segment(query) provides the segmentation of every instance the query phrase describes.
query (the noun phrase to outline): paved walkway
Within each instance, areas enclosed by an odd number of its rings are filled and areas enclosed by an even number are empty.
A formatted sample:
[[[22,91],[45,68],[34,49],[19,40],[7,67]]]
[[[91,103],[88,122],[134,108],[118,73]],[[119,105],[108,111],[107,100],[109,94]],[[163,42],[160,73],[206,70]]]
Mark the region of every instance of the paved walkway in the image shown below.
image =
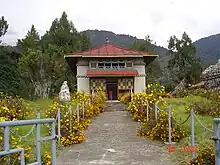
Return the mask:
[[[168,155],[166,147],[160,144],[160,145],[155,142],[136,136],[137,123],[132,120],[130,115],[125,111],[115,111],[111,112],[105,112],[96,118],[85,132],[86,139],[82,144],[78,144],[65,148],[59,155],[57,159],[57,165],[175,165],[167,159]]]

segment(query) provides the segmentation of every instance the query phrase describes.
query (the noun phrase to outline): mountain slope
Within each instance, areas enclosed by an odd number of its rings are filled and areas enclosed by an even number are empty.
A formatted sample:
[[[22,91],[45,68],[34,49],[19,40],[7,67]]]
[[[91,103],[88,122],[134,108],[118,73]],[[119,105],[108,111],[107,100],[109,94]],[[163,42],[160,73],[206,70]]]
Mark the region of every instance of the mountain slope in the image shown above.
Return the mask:
[[[193,43],[195,45],[197,52],[197,56],[201,58],[201,61],[204,68],[208,67],[209,65],[214,64],[220,59],[220,34],[216,34],[218,35],[214,35],[204,38],[198,40]],[[120,46],[129,48],[135,40],[137,40],[141,42],[143,42],[143,40],[129,35],[121,34],[116,34],[110,31],[98,30],[88,30],[81,32],[87,35],[90,39],[92,46],[102,45],[105,41],[106,37],[108,37],[111,42]],[[164,67],[169,59],[166,48],[158,46],[155,45],[155,50],[158,55],[159,53],[159,59],[162,68]]]
[[[135,40],[137,40],[141,42],[145,41],[141,39],[138,39],[135,37],[129,35],[121,34],[116,34],[112,32],[108,31],[100,30],[87,30],[82,32],[83,33],[87,35],[89,37],[93,47],[96,46],[100,45],[106,42],[105,41],[106,37],[108,37],[109,41],[113,43],[114,44],[119,45],[119,46],[128,48],[132,45]],[[160,55],[160,57],[163,57],[167,55],[167,49],[163,48],[164,47],[156,46],[155,44],[155,49],[156,53]]]
[[[196,47],[197,52],[197,56],[201,57],[201,59],[204,65],[206,65],[206,67],[211,64],[215,64],[220,58],[220,34],[215,34],[217,35],[212,35],[198,40],[194,42],[194,44]]]

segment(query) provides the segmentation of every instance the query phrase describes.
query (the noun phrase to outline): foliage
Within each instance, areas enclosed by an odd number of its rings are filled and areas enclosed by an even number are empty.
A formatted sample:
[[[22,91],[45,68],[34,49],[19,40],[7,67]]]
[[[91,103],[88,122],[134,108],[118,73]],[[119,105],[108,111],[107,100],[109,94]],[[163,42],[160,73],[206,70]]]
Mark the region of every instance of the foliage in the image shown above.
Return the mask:
[[[131,93],[125,93],[120,99],[120,101],[127,105],[131,102]]]
[[[183,97],[191,95],[198,96],[200,96],[216,102],[220,102],[220,91],[214,90],[209,89],[211,90],[202,89],[202,88],[200,89],[184,90],[177,93],[177,97]]]
[[[31,112],[31,110],[29,106],[28,108],[28,104],[25,104],[23,99],[19,98],[20,97],[15,97],[13,98],[9,96],[5,95],[2,93],[0,93],[0,117],[4,117],[7,120],[11,120],[9,121],[16,120],[20,120],[25,119],[25,116],[28,116]]]
[[[198,153],[197,157],[193,159],[190,161],[190,165],[215,165],[215,160],[214,147],[213,142],[211,145],[204,147],[203,145],[203,149]]]
[[[145,92],[141,92],[133,94],[131,101],[128,106],[128,110],[133,114],[133,119],[136,121],[140,120],[141,122],[143,118],[144,120],[146,116],[146,109],[148,104],[151,107],[153,107],[156,102],[162,101],[162,97],[161,94],[163,94],[165,89],[164,88],[163,86],[159,86],[158,84],[148,84],[146,89]]]
[[[171,83],[166,83],[162,85],[165,87],[165,91],[168,92],[170,92],[174,90],[176,86],[177,85],[175,85]]]
[[[168,134],[168,116],[167,112],[161,111],[160,112],[159,110],[157,122],[151,112],[150,114],[150,118],[148,122],[145,118],[144,122],[141,123],[140,129],[138,135],[143,136],[145,136],[152,139],[153,140],[159,140],[165,142],[167,142],[169,137]],[[187,137],[188,133],[185,128],[179,125],[173,120],[170,122],[172,123],[171,128],[172,128],[171,133],[171,140],[174,142],[178,142],[185,137]]]
[[[20,76],[20,91],[22,91],[23,96],[30,98],[47,98],[55,95],[60,91],[60,87],[64,80],[68,81],[68,83],[74,85],[70,85],[70,90],[73,91],[75,87],[74,76],[63,57],[65,53],[84,50],[90,48],[90,40],[83,33],[79,33],[74,26],[72,22],[68,20],[67,15],[64,11],[60,19],[56,18],[53,22],[49,30],[41,37],[33,25],[24,38],[18,40],[17,46],[22,55],[19,60],[18,66],[19,66],[18,72]]]
[[[61,145],[66,146],[73,144],[80,143],[84,141],[84,131],[90,124],[93,117],[99,115],[103,110],[103,104],[107,99],[103,90],[97,89],[95,94],[93,96],[89,94],[82,92],[77,92],[72,95],[70,103],[60,103],[58,97],[55,97],[52,105],[48,110],[44,112],[47,117],[56,118],[57,108],[60,107],[61,114],[65,117],[61,117]],[[14,98],[7,96],[2,94],[0,104],[0,121],[26,119],[32,114],[28,104],[26,104],[24,100],[18,97]],[[34,160],[31,154],[32,151],[30,143],[28,147],[26,143],[21,143],[23,142],[20,138],[16,138],[11,135],[10,138],[11,148],[25,148],[25,162],[29,163]],[[42,156],[43,164],[47,165],[51,165],[51,155],[46,151]],[[15,164],[19,164],[20,157],[19,154],[13,154],[12,157]],[[3,130],[4,129],[0,128],[0,148],[3,148]],[[79,122],[78,122],[75,109],[78,104],[79,110]],[[7,164],[7,157],[0,157],[0,161]],[[20,128],[16,127],[13,132],[20,134]],[[82,102],[84,102],[84,108],[85,114],[83,115],[83,111]],[[72,107],[72,114],[69,110],[70,107]],[[70,120],[72,123],[72,128],[70,128]]]
[[[17,120],[25,119],[31,114],[31,110],[29,106],[24,101],[24,100],[18,97],[13,97],[15,98],[9,97],[11,96],[3,95],[1,92],[0,97],[0,122],[6,121]],[[26,162],[29,162],[30,158],[30,155],[31,147],[27,147],[23,145],[21,139],[17,138],[13,135],[10,135],[10,140],[11,148],[25,148],[25,158]],[[15,154],[12,154],[11,157],[12,161],[16,164],[19,164],[20,156],[19,152]],[[3,148],[3,128],[0,128],[0,148]],[[0,157],[0,162],[4,164],[5,163],[6,165],[8,160],[7,157],[1,156]],[[19,132],[19,129],[17,128],[10,128],[15,132]]]
[[[168,67],[171,73],[172,73],[173,81],[179,82],[183,79],[186,78],[188,82],[193,83],[195,83],[198,79],[202,71],[202,68],[198,58],[197,60],[195,55],[196,53],[196,49],[194,45],[193,46],[192,41],[188,35],[184,32],[181,39],[179,39],[175,36],[171,36],[168,42],[168,47],[171,58],[168,62]]]
[[[9,26],[7,22],[7,19],[6,21],[3,15],[0,19],[0,38],[5,35]],[[1,39],[0,42],[1,44]]]
[[[152,42],[153,42],[150,38],[150,36],[148,35],[144,38],[146,39],[142,42],[139,41],[139,43],[137,40],[132,44],[131,49],[135,49],[140,51],[144,51],[152,53],[155,53],[154,47]]]
[[[19,75],[20,82],[19,86],[20,90],[19,92],[20,96],[27,98],[32,99],[37,95],[38,95],[37,90],[38,92],[40,81],[39,83],[40,73],[40,66],[39,66],[42,62],[47,60],[43,59],[42,54],[40,50],[40,37],[34,25],[32,25],[31,29],[28,31],[26,36],[22,39],[18,39],[17,46],[21,54],[21,55],[17,63],[18,67],[17,71]]]
[[[155,82],[158,78],[162,76],[162,72],[159,62],[156,60],[154,60],[154,61],[150,63],[148,62],[147,66],[146,67],[146,75],[148,83],[153,82]],[[148,34],[143,42],[141,42],[136,40],[133,44],[132,43],[131,49],[140,50],[138,51],[143,51],[156,54],[155,49],[155,47],[152,40],[151,40],[149,35]]]
[[[166,95],[165,94],[165,90],[164,87],[160,86],[157,84],[148,84],[146,90],[146,92],[137,93],[133,94],[131,101],[128,106],[128,110],[133,116],[133,120],[141,122],[140,128],[138,131],[138,135],[148,137],[154,140],[159,140],[165,142],[168,140],[168,116],[167,112],[162,111],[158,111],[158,119],[156,122],[154,111],[153,111],[155,103],[163,102],[163,100],[162,96]],[[172,141],[178,142],[179,141],[183,138],[187,136],[188,133],[186,131],[184,127],[182,127],[173,121],[172,122]],[[147,107],[148,109],[148,119],[147,116]]]
[[[60,19],[56,18],[52,23],[51,27],[50,28],[42,38],[41,42],[43,47],[43,49],[47,49],[49,45],[53,45],[57,46],[65,53],[71,52],[74,51],[78,51],[88,49],[90,46],[88,38],[84,35],[79,33],[74,26],[73,22],[68,20],[66,12],[63,12],[61,17]]]
[[[23,56],[27,56],[25,55],[27,54],[29,49],[31,49],[35,50],[39,49],[40,44],[39,41],[40,43],[40,38],[39,34],[33,24],[31,28],[29,31],[28,31],[24,39],[18,39],[17,46],[18,48],[21,52]]]
[[[215,117],[219,117],[220,113],[220,103],[216,102],[208,102],[199,101],[195,102],[192,106],[196,113],[202,115],[210,116]]]
[[[10,95],[14,95],[18,94],[19,81],[18,76],[16,59],[14,59],[14,53],[8,50],[10,49],[6,48],[8,47],[0,46],[0,83],[0,92],[2,92],[6,93]]]
[[[104,91],[100,90],[97,90],[95,95],[91,95],[84,92],[77,92],[72,95],[70,103],[59,103],[58,98],[56,97],[53,104],[50,108],[46,113],[47,118],[48,117],[55,117],[57,113],[58,106],[60,107],[60,111],[63,117],[61,119],[61,144],[65,146],[83,142],[84,140],[84,135],[83,131],[86,127],[87,128],[93,117],[98,115],[102,112],[104,107],[103,106],[106,99]],[[79,108],[79,120],[78,122],[77,113],[77,108]],[[83,104],[84,106],[84,116],[83,113]],[[68,110],[72,107],[72,111]],[[71,124],[72,122],[72,128],[71,126],[70,122]]]

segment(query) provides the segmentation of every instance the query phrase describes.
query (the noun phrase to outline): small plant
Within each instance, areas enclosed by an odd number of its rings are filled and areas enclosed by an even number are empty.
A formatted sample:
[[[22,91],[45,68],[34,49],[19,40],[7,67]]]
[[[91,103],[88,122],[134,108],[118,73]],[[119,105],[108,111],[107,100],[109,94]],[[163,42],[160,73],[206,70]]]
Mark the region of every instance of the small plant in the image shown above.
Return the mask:
[[[220,113],[220,103],[216,102],[208,102],[198,101],[193,104],[193,108],[197,114],[209,116],[215,117],[219,117]]]
[[[131,93],[125,93],[125,94],[121,96],[120,101],[127,105],[129,104],[130,101],[131,103]]]
[[[198,153],[197,152],[198,156],[190,161],[190,165],[215,165],[215,161],[214,146],[212,142],[208,147],[207,145],[202,147],[204,148],[199,152]]]

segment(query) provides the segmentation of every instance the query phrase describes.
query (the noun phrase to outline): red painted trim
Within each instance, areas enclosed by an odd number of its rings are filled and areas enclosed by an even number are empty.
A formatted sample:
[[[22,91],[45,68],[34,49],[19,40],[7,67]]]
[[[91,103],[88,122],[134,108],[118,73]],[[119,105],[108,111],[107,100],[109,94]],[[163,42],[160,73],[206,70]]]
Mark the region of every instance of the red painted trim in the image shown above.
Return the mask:
[[[138,71],[136,70],[87,70],[87,76],[103,76],[110,75],[114,76],[115,75],[130,76],[134,76],[138,75]]]

